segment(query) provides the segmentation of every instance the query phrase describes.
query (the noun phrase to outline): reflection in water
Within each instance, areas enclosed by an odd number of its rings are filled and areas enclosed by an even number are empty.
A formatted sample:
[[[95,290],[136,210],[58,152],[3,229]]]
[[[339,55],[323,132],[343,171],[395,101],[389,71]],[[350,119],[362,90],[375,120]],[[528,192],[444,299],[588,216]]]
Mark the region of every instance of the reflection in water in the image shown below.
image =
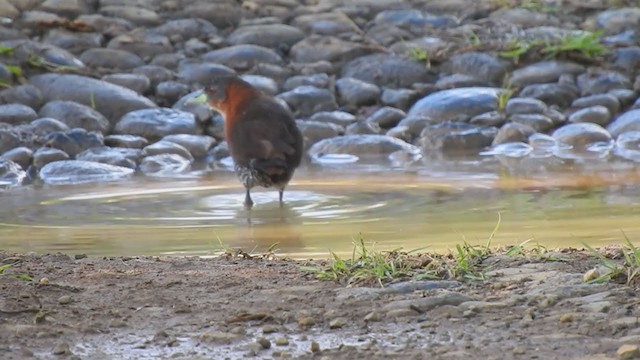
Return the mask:
[[[529,239],[548,246],[580,246],[583,241],[593,245],[622,242],[621,229],[632,239],[640,239],[640,225],[636,217],[640,209],[640,173],[633,169],[610,171],[559,172],[542,176],[517,177],[495,172],[479,172],[459,162],[455,172],[433,166],[427,174],[425,169],[401,172],[368,170],[358,174],[338,169],[302,170],[285,194],[285,207],[279,208],[276,191],[255,191],[256,206],[249,212],[242,207],[244,193],[232,173],[222,173],[202,180],[152,181],[138,179],[123,183],[64,187],[22,188],[2,193],[0,205],[0,249],[12,251],[65,252],[99,255],[176,254],[206,255],[218,252],[225,248],[240,248],[261,253],[277,242],[279,251],[293,257],[327,257],[329,250],[345,255],[351,253],[353,239],[361,236],[381,249],[414,249],[445,250],[464,240],[474,243],[483,243],[495,225],[500,212],[503,221],[493,244],[515,244]]]

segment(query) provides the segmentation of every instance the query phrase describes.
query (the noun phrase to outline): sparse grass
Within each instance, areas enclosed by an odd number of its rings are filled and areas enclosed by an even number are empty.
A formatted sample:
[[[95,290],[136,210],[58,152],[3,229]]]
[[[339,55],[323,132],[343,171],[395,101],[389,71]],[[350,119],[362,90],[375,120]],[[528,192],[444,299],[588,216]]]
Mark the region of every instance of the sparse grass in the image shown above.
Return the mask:
[[[418,47],[412,47],[408,49],[408,56],[413,60],[417,62],[423,62],[425,63],[427,68],[431,68],[431,63],[429,55],[427,51]]]
[[[626,283],[627,285],[637,283],[640,279],[640,248],[635,246],[623,231],[625,241],[621,250],[622,258],[622,262],[618,261],[614,258],[607,257],[599,251],[587,244],[583,242],[583,244],[593,256],[597,258],[601,267],[607,270],[605,273],[588,282],[595,283],[611,281],[620,281]]]
[[[539,12],[550,13],[556,13],[560,12],[561,8],[557,6],[550,5],[543,1],[537,0],[524,0],[520,3],[520,7],[526,9],[533,11]]]
[[[509,77],[506,75],[503,80],[502,89],[498,97],[498,109],[502,111],[506,110],[507,103],[511,98],[515,94],[516,90],[512,85]]]
[[[24,280],[27,281],[33,281],[33,279],[31,276],[24,274],[16,274],[6,273],[6,272],[9,268],[13,267],[14,264],[10,263],[6,264],[0,265],[0,277],[5,276],[11,277]]]
[[[481,46],[482,45],[482,41],[475,31],[469,31],[471,32],[465,34],[466,41],[468,42],[471,47],[476,48]]]
[[[506,49],[498,53],[498,55],[504,58],[512,60],[516,65],[521,58],[528,54],[528,53],[532,48],[542,44],[542,41],[536,40],[531,42],[527,42],[521,39],[514,38],[506,45]]]
[[[273,244],[264,252],[257,252],[255,247],[247,252],[245,249],[239,248],[231,248],[223,244],[222,240],[218,237],[217,239],[223,256],[230,259],[232,258],[251,259],[259,259],[272,260],[277,258],[277,248],[279,244],[278,242]]]
[[[560,39],[555,43],[548,43],[543,47],[542,52],[546,54],[550,57],[555,57],[559,54],[564,53],[576,52],[587,58],[591,59],[599,57],[606,54],[608,51],[607,47],[601,44],[602,31],[598,31],[594,32],[588,32],[581,34],[571,36],[567,36]]]

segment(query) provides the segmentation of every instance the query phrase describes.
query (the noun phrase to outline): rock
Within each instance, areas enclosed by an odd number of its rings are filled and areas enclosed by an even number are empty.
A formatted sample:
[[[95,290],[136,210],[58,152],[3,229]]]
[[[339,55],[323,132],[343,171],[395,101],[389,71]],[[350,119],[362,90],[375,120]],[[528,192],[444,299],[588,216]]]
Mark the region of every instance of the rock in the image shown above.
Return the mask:
[[[510,78],[510,83],[513,87],[520,88],[534,84],[551,83],[559,80],[560,76],[565,74],[578,75],[585,71],[584,67],[575,63],[552,60],[550,61],[544,61],[532,64],[518,69],[513,72]]]
[[[604,71],[600,72],[594,73],[591,72],[582,74],[577,77],[577,84],[583,96],[605,93],[610,90],[617,89],[631,89],[633,84],[627,75],[612,71]]]
[[[289,343],[288,339],[281,337],[277,338],[276,338],[275,342],[276,346],[288,346],[289,344]]]
[[[545,26],[558,26],[561,22],[554,16],[546,12],[540,12],[533,9],[528,9],[519,7],[517,8],[501,8],[491,13],[489,17],[491,19],[502,21],[517,25],[523,28],[527,28]]]
[[[492,111],[484,113],[472,117],[469,121],[470,124],[483,127],[499,127],[503,126],[506,121],[506,116],[504,112],[500,111]]]
[[[277,53],[270,49],[255,45],[243,44],[241,45],[235,45],[208,52],[202,56],[202,60],[208,62],[221,64],[236,69],[248,69],[253,67],[260,63],[273,64],[284,64],[283,59]]]
[[[97,131],[105,133],[109,131],[111,127],[110,121],[100,113],[90,107],[73,101],[55,100],[48,102],[45,106],[40,109],[38,115],[43,118],[53,118],[59,120],[70,128],[82,128],[89,131]]]
[[[416,83],[433,81],[434,79],[423,64],[420,64],[399,56],[383,54],[373,54],[371,55],[363,56],[351,61],[344,66],[342,70],[341,77],[350,77],[381,86],[393,88],[408,88]]]
[[[613,95],[609,94],[595,94],[597,95],[592,95],[575,99],[571,105],[573,108],[577,108],[581,109],[596,106],[603,106],[607,108],[610,114],[615,115],[620,111],[621,104],[617,97]]]
[[[187,6],[180,14],[182,18],[200,18],[208,21],[218,28],[222,28],[235,27],[240,21],[242,17],[242,12],[239,4],[232,2],[196,2]]]
[[[315,160],[321,161],[323,157],[329,154],[343,154],[355,156],[359,158],[387,156],[399,151],[414,155],[420,154],[420,149],[399,139],[383,135],[346,135],[322,140],[314,144],[308,151],[309,156]]]
[[[364,55],[371,53],[371,49],[359,43],[344,40],[331,36],[322,36],[312,35],[292,46],[289,54],[293,62],[306,63],[311,63],[321,61],[327,61],[339,65],[345,62],[359,58]]]
[[[476,154],[481,150],[491,145],[496,135],[496,128],[480,128],[466,123],[448,122],[444,122],[438,124],[429,126],[423,129],[420,135],[419,143],[426,153],[436,152],[451,155]]]
[[[519,142],[522,141],[522,142],[527,141],[530,136],[537,132],[535,129],[528,125],[523,124],[515,122],[511,122],[506,124],[499,129],[491,145],[494,146],[505,143]]]
[[[134,170],[129,168],[93,162],[76,160],[64,160],[49,163],[42,168],[39,173],[40,177],[45,183],[50,185],[75,184],[95,182],[114,181],[130,178],[133,174]]]
[[[611,135],[614,138],[625,132],[632,131],[640,131],[640,109],[635,109],[626,112],[622,114],[606,127]]]
[[[148,145],[148,140],[143,137],[134,135],[129,135],[126,134],[122,135],[109,135],[104,138],[104,145],[111,147],[126,148],[141,149]]]
[[[636,162],[640,162],[640,131],[629,131],[621,134],[617,137],[616,142],[615,149],[615,154],[623,158],[631,160]]]
[[[340,111],[332,111],[328,112],[323,110],[322,112],[318,112],[312,115],[309,120],[314,121],[323,122],[327,122],[331,123],[345,127],[357,121],[356,117],[348,112]]]
[[[425,116],[431,118],[436,122],[455,121],[467,121],[474,116],[496,109],[498,104],[498,97],[501,90],[496,88],[472,87],[474,88],[464,88],[444,90],[431,94],[423,98],[414,104],[408,112],[408,116]]]
[[[5,1],[0,2],[0,16],[5,17],[11,19],[15,19],[19,17],[20,15],[20,11],[13,5],[9,2],[5,0]]]
[[[510,115],[517,114],[545,114],[548,108],[546,104],[542,101],[538,99],[532,98],[511,98],[506,102],[505,112]]]
[[[194,38],[203,40],[208,39],[218,34],[218,29],[211,22],[198,18],[178,18],[180,19],[170,20],[165,22],[161,25],[152,30],[154,31],[152,32],[169,37],[174,36],[178,36],[183,39],[190,39]]]
[[[1,159],[12,161],[19,165],[23,169],[27,169],[32,162],[33,155],[33,151],[26,147],[20,146],[22,147],[16,147],[10,150],[3,153],[0,157]]]
[[[231,75],[235,74],[235,71],[224,65],[213,63],[204,63],[182,62],[179,67],[177,78],[182,82],[195,85],[206,86],[212,82],[215,78],[226,75]]]
[[[142,136],[151,141],[157,140],[167,135],[174,134],[197,134],[198,130],[195,118],[193,114],[184,111],[165,108],[158,108],[154,109],[145,109],[133,111],[123,116],[121,120],[115,126],[114,132],[118,134],[125,134]]]
[[[337,80],[335,85],[338,96],[342,103],[356,107],[375,103],[379,98],[381,91],[379,87],[354,78],[343,78],[338,80]]]
[[[122,50],[103,48],[95,48],[84,51],[80,57],[80,60],[87,66],[95,68],[115,69],[122,70],[129,70],[139,66],[144,65],[144,62],[138,55]]]
[[[33,159],[33,166],[37,169],[41,169],[47,164],[55,162],[69,159],[69,155],[63,151],[59,149],[44,147],[38,149],[34,152]]]
[[[406,117],[406,113],[399,109],[391,107],[386,106],[379,109],[368,117],[365,121],[368,123],[374,124],[379,127],[385,129],[389,129],[395,127],[402,119]]]
[[[72,157],[85,150],[94,147],[98,147],[103,145],[103,138],[102,134],[95,132],[88,132],[84,129],[76,128],[65,132],[55,132],[46,136],[46,145],[50,147],[59,149],[63,151],[67,154]]]
[[[151,30],[143,28],[139,28],[134,30],[117,36],[110,40],[106,48],[126,51],[135,54],[143,59],[148,59],[163,54],[173,53],[174,49],[168,37],[155,33]]]
[[[155,90],[156,98],[160,106],[170,106],[174,104],[178,99],[188,94],[189,92],[189,86],[177,81],[166,81],[158,84]]]
[[[348,15],[342,12],[327,12],[323,13],[318,13],[302,15],[297,17],[292,21],[292,25],[300,29],[306,33],[321,35],[337,35],[347,33],[355,33],[359,32],[359,28]]]
[[[561,108],[567,108],[579,95],[577,88],[554,83],[548,84],[535,84],[529,85],[520,91],[518,96],[523,97],[527,97],[539,99],[548,105],[556,105]]]
[[[72,354],[69,344],[66,342],[59,342],[61,343],[57,343],[52,351],[53,356],[54,355],[68,355]]]
[[[315,353],[319,353],[321,350],[319,343],[315,341],[312,341],[310,345],[310,351],[315,354]]]
[[[16,40],[11,42],[4,42],[4,45],[13,48],[12,58],[16,61],[20,61],[21,63],[46,64],[47,68],[60,71],[66,68],[79,69],[86,67],[82,62],[67,51],[51,44],[46,44],[31,40]]]
[[[72,298],[72,297],[68,295],[64,295],[58,298],[58,303],[62,305],[66,305],[71,303],[73,299]]]
[[[125,19],[137,25],[144,26],[150,26],[159,24],[162,21],[159,15],[153,10],[132,5],[116,5],[106,6],[102,5],[100,8],[100,13],[107,16]]]
[[[159,155],[148,156],[143,159],[140,165],[140,171],[149,176],[171,176],[189,171],[191,167],[191,161],[177,154],[164,153]]]
[[[389,284],[386,288],[388,292],[392,293],[405,294],[412,293],[416,291],[426,290],[441,289],[459,287],[463,284],[457,281],[435,280],[413,280],[409,281],[405,281],[397,283]]]
[[[112,74],[102,77],[102,80],[107,82],[127,88],[132,90],[139,94],[147,93],[151,86],[151,82],[149,78],[144,75],[140,74],[122,73],[115,73],[117,74]]]
[[[279,24],[262,25],[244,26],[238,28],[227,37],[227,42],[232,45],[249,44],[253,44],[272,49],[276,49],[282,46],[288,49],[293,45],[297,43],[305,37],[304,33],[297,28],[289,25]]]
[[[60,100],[74,101],[78,103],[90,106],[102,114],[113,124],[125,114],[135,110],[157,107],[154,103],[129,89],[103,81],[77,75],[48,73],[50,74],[38,75],[30,78],[30,82],[38,88],[43,94],[45,101]]]
[[[0,153],[3,153],[21,145],[21,138],[19,133],[10,128],[6,129],[0,128]]]
[[[275,96],[279,92],[279,88],[278,83],[274,80],[270,78],[264,76],[256,75],[246,74],[241,76],[242,79],[246,81],[259,90],[266,94],[271,96]]]
[[[576,123],[566,125],[554,131],[552,137],[557,141],[564,144],[569,145],[576,149],[585,149],[592,144],[599,142],[611,142],[611,135],[603,128],[599,125],[591,123]]]
[[[180,156],[192,162],[193,161],[193,157],[186,148],[179,144],[174,142],[163,140],[158,141],[145,147],[142,151],[142,156],[150,156],[162,154],[175,154]]]
[[[135,25],[129,21],[121,18],[116,18],[108,17],[98,14],[88,14],[84,15],[80,15],[76,20],[79,22],[85,23],[98,32],[107,36],[114,37],[125,33],[134,29]]]
[[[313,86],[319,88],[328,88],[330,83],[330,77],[325,73],[317,73],[319,74],[304,75],[294,76],[287,79],[283,86],[284,90],[288,91],[304,85]]]
[[[628,46],[630,47],[618,48],[614,50],[614,59],[613,65],[621,71],[625,72],[636,68],[640,66],[640,47],[634,46]]]
[[[413,139],[418,136],[419,136],[424,128],[429,125],[434,123],[433,119],[427,116],[417,115],[419,116],[408,116],[401,120],[396,127],[407,127]]]
[[[330,122],[310,121],[297,121],[297,124],[303,136],[305,145],[305,149],[307,149],[312,145],[319,141],[324,139],[336,137],[344,133],[344,128],[341,126]]]
[[[200,335],[198,339],[206,343],[223,344],[229,344],[231,343],[240,337],[238,334],[231,333],[229,332],[213,331],[211,332],[207,332]]]
[[[581,109],[575,112],[569,116],[568,121],[572,123],[577,123],[584,122],[593,123],[597,124],[601,126],[605,126],[610,123],[611,119],[611,114],[607,108],[600,105],[589,107]]]
[[[419,95],[418,91],[407,89],[393,89],[385,88],[382,92],[380,100],[383,105],[395,107],[404,110],[406,110],[418,99]]]
[[[16,103],[26,105],[33,109],[39,109],[44,102],[42,94],[38,88],[30,84],[24,84],[0,91],[0,102],[7,104]]]
[[[332,319],[329,323],[329,328],[332,329],[338,329],[344,327],[348,322],[347,318],[339,317],[338,318]]]
[[[551,129],[555,126],[554,122],[548,116],[541,114],[515,114],[509,117],[510,121],[526,125],[531,127],[539,132],[545,132]]]
[[[522,158],[532,153],[534,149],[533,147],[523,142],[509,142],[505,143],[494,145],[489,150],[480,152],[480,155],[494,155],[502,157],[513,158]]]
[[[180,145],[187,149],[191,155],[195,158],[200,158],[205,157],[208,152],[216,143],[216,141],[213,137],[204,135],[177,134],[164,136],[161,141],[166,141],[175,143]]]
[[[447,292],[434,296],[429,296],[415,299],[401,300],[395,300],[383,306],[383,310],[387,312],[398,309],[415,309],[423,313],[438,307],[447,305],[456,306],[468,301],[473,301],[474,299],[466,295],[453,292]]]
[[[337,104],[333,93],[326,89],[317,88],[312,86],[301,86],[289,91],[285,92],[278,95],[277,98],[284,100],[294,112],[297,116],[308,116],[318,112],[333,110],[337,108]]]
[[[640,348],[638,345],[632,344],[626,344],[621,346],[617,349],[616,354],[617,355],[619,359],[632,359],[636,358],[640,356]]]
[[[599,13],[596,18],[596,25],[604,30],[608,34],[616,34],[626,30],[636,30],[638,25],[640,25],[640,9],[636,7],[623,7],[604,11]]]
[[[443,70],[452,74],[462,74],[470,76],[488,85],[498,85],[502,83],[506,73],[509,69],[509,62],[502,60],[491,54],[471,51],[453,55],[447,62],[443,64]]]
[[[30,107],[25,105],[19,104],[8,104],[6,105],[0,105],[0,122],[5,123],[14,124],[14,125],[26,123],[32,121],[38,117],[37,113]]]
[[[154,88],[160,83],[164,81],[168,81],[173,80],[174,76],[175,76],[174,72],[168,69],[161,66],[153,65],[144,65],[134,69],[131,73],[135,75],[142,75],[148,78],[150,82],[150,88]]]
[[[380,134],[382,131],[377,125],[363,121],[358,121],[346,127],[344,134],[346,135],[367,134]]]
[[[101,163],[134,169],[135,170],[139,161],[142,157],[142,151],[138,149],[126,148],[116,148],[105,146],[101,146],[88,149],[76,155],[75,159],[84,161]]]
[[[26,177],[26,172],[22,169],[20,165],[6,158],[2,157],[0,160],[0,188],[8,186],[17,186],[21,185]]]

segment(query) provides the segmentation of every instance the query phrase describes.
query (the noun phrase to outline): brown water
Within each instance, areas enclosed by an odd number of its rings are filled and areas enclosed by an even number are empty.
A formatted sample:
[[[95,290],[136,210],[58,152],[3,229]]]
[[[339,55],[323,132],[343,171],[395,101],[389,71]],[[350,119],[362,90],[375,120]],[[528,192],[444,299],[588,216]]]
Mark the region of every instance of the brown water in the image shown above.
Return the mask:
[[[517,244],[529,240],[530,245],[538,243],[548,247],[581,246],[583,242],[596,246],[623,242],[622,230],[633,240],[640,239],[640,172],[633,167],[562,171],[517,177],[502,174],[498,171],[484,171],[459,165],[456,170],[418,169],[407,171],[379,171],[375,168],[351,170],[301,169],[285,194],[286,206],[279,209],[276,191],[255,190],[253,197],[256,205],[252,211],[245,211],[241,204],[244,193],[234,176],[227,172],[216,172],[203,178],[164,180],[135,179],[128,182],[92,185],[29,187],[13,189],[0,194],[0,250],[19,251],[82,253],[92,255],[204,255],[218,253],[226,248],[242,248],[247,251],[263,252],[276,242],[279,253],[299,258],[327,257],[329,250],[345,255],[351,253],[353,240],[362,237],[379,249],[422,249],[442,251],[462,242],[485,243],[501,215],[500,227],[492,245]]]

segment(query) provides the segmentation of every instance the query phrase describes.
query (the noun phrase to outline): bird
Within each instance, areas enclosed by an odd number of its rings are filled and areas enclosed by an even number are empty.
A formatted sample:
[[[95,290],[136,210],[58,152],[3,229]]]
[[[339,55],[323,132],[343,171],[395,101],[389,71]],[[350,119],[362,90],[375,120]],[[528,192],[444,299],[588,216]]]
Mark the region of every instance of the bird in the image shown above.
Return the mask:
[[[275,187],[279,192],[279,205],[283,208],[283,193],[301,162],[303,153],[303,137],[290,111],[273,97],[264,93],[236,75],[223,75],[215,78],[203,89],[199,95],[191,99],[190,103],[206,104],[223,116],[225,125],[225,136],[234,165],[234,171],[246,190],[244,202],[245,208],[251,209],[254,203],[251,197],[251,189],[257,186],[268,188]]]

